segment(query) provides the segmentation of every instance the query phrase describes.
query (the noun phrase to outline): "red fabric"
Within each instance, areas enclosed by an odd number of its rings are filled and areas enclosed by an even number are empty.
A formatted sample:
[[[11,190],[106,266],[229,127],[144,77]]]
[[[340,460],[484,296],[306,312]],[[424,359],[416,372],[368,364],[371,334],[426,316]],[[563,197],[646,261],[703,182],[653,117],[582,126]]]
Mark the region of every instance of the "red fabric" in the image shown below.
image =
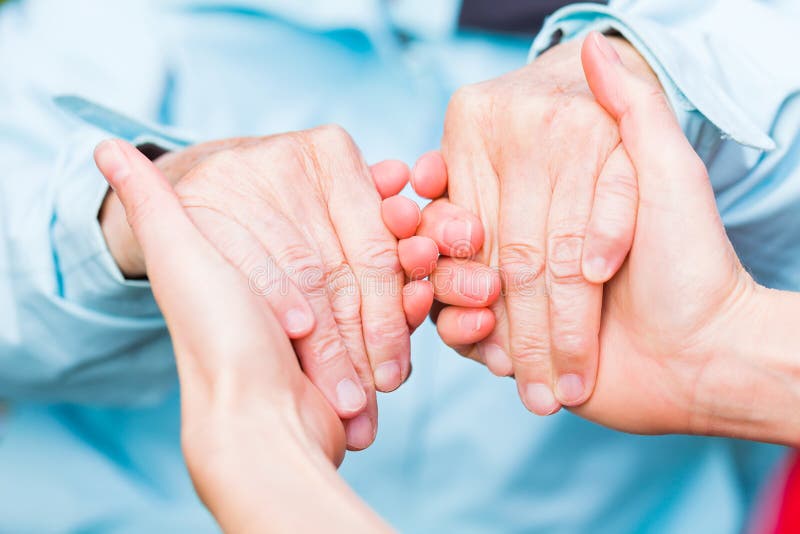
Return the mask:
[[[775,534],[796,534],[800,533],[800,455],[795,453],[793,460],[786,479],[786,483],[781,502],[779,513],[775,530]]]

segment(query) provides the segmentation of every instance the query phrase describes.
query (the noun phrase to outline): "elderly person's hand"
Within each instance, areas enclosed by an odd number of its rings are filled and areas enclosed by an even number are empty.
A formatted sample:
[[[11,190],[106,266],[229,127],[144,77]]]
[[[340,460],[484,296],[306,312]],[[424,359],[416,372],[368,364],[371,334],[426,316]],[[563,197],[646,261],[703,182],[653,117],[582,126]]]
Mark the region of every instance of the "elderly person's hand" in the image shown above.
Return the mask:
[[[492,307],[497,323],[492,334],[482,342],[450,343],[464,355],[485,363],[496,375],[515,375],[521,398],[528,409],[543,416],[554,413],[562,406],[578,406],[588,399],[594,387],[598,361],[598,337],[603,285],[619,269],[631,245],[636,214],[637,186],[619,136],[617,125],[591,95],[581,67],[578,41],[558,45],[526,67],[493,80],[462,88],[453,96],[447,114],[441,152],[424,155],[416,165],[411,181],[420,195],[435,199],[446,192],[450,202],[474,213],[469,234],[458,227],[468,222],[449,215],[453,205],[436,200],[424,211],[420,234],[436,240],[444,256],[472,258],[500,271],[500,282],[487,271],[472,288],[458,283],[449,291],[439,291],[443,304],[455,306],[441,312],[440,319],[447,323],[462,317],[460,307],[485,305],[458,290],[479,291],[502,282],[502,296]],[[615,43],[629,67],[650,84],[658,83],[645,61],[627,42],[616,38]],[[458,271],[464,267],[444,259],[439,269]],[[475,243],[485,238],[486,244],[479,253]],[[441,220],[452,221],[450,225],[432,224]]]
[[[398,258],[398,242],[381,220],[381,198],[398,193],[408,179],[408,168],[396,161],[373,166],[378,188],[352,139],[341,128],[328,126],[301,132],[258,138],[243,138],[207,143],[162,156],[156,162],[171,183],[193,223],[227,260],[249,278],[252,290],[265,298],[293,342],[303,370],[346,422],[348,446],[358,450],[373,442],[377,426],[375,390],[390,391],[398,387],[409,374],[409,332],[423,320],[433,297],[428,281],[419,280],[431,270],[436,246],[420,237],[402,241],[400,245],[424,256],[416,264],[413,253],[402,267]],[[132,277],[146,273],[142,254],[126,222],[121,205],[112,192],[104,205],[100,218],[110,249],[125,273]],[[390,200],[389,211],[417,208]],[[416,275],[405,288],[404,268]],[[413,234],[416,225],[405,234]]]
[[[800,440],[800,418],[797,414],[798,378],[796,317],[800,302],[796,294],[766,290],[756,284],[740,263],[722,225],[705,167],[680,129],[663,92],[628,69],[605,38],[593,33],[584,44],[583,59],[587,80],[597,100],[619,126],[622,142],[633,164],[619,176],[638,175],[639,192],[635,236],[627,261],[605,288],[600,335],[600,362],[596,388],[587,402],[573,410],[580,415],[607,426],[636,433],[690,433],[734,436],[796,445]],[[452,317],[439,318],[439,330],[456,346],[473,339],[472,333],[460,326],[471,315],[486,311],[459,308]],[[427,222],[439,228],[454,218],[463,222],[474,217],[464,210],[448,204],[448,216]],[[447,286],[452,272],[434,272],[434,287]],[[460,267],[463,273],[478,267],[468,262]],[[524,206],[531,201],[524,197],[519,203]]]
[[[249,289],[247,280],[218,251],[196,227],[165,177],[134,147],[114,140],[100,144],[95,155],[98,166],[118,193],[142,250],[154,295],[165,316],[174,347],[181,385],[182,444],[187,466],[199,495],[226,532],[295,531],[317,531],[338,528],[354,531],[380,531],[389,529],[361,502],[334,471],[344,454],[345,432],[336,413],[300,369],[290,343],[266,301]]]

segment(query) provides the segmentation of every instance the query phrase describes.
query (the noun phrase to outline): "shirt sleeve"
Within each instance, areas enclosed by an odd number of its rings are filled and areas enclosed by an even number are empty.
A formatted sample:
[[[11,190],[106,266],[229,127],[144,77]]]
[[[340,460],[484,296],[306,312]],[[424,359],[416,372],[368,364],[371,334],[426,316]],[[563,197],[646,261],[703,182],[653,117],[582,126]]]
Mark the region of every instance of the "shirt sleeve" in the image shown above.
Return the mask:
[[[796,68],[796,36],[800,34],[800,4],[794,0],[671,0],[612,0],[609,5],[575,4],[559,10],[549,18],[531,48],[532,59],[559,41],[583,37],[590,31],[617,32],[627,39],[650,64],[665,90],[683,130],[708,167],[723,222],[743,263],[762,284],[782,289],[800,290],[800,175],[800,69]]]
[[[135,404],[156,400],[175,386],[175,372],[170,340],[147,283],[124,280],[108,250],[96,217],[108,187],[92,160],[93,149],[100,140],[121,133],[112,127],[115,115],[83,98],[73,99],[96,112],[93,124],[72,116],[52,98],[61,91],[119,102],[129,113],[152,117],[163,96],[163,70],[156,47],[134,43],[127,31],[88,19],[86,27],[59,28],[61,3],[11,3],[0,10],[0,69],[4,77],[0,95],[0,261],[0,398],[16,401],[76,402],[92,404]],[[111,19],[124,15],[97,1],[94,15]],[[130,30],[146,42],[134,10],[126,15]],[[159,141],[158,131],[149,136],[121,136],[132,142]],[[104,53],[92,53],[99,41],[104,43]],[[105,53],[116,58],[117,62],[106,62]],[[164,133],[166,145],[174,138]]]

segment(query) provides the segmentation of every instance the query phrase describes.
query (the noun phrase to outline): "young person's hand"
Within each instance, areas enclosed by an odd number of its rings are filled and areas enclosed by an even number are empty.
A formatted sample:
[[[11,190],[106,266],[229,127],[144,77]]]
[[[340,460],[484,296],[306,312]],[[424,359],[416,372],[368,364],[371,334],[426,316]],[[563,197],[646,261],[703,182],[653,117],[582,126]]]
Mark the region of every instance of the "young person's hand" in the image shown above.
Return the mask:
[[[336,473],[334,466],[342,461],[346,442],[343,425],[320,391],[303,374],[289,340],[266,300],[252,291],[246,278],[224,258],[193,222],[173,188],[151,162],[130,145],[111,140],[99,145],[94,158],[119,198],[141,249],[155,297],[164,314],[173,342],[181,386],[182,442],[187,466],[199,494],[226,532],[329,530],[332,526],[353,531],[382,531],[388,528],[357,498]]]
[[[340,128],[329,126],[306,131],[259,138],[241,138],[205,143],[159,157],[156,163],[171,183],[190,218],[210,243],[248,278],[252,289],[265,299],[292,340],[303,369],[348,425],[348,446],[357,450],[371,444],[378,426],[375,390],[392,391],[406,379],[410,370],[409,334],[425,317],[432,301],[431,285],[424,280],[437,256],[434,244],[416,236],[399,244],[404,251],[405,263],[400,265],[397,240],[381,221],[381,199],[395,196],[408,181],[408,167],[398,162],[385,162],[368,169],[352,139]],[[101,210],[101,224],[114,257],[128,276],[146,275],[142,252],[127,223],[120,203],[112,191]],[[416,224],[420,216],[417,207],[392,198],[383,211],[417,210],[412,216]],[[411,275],[406,284],[403,268]]]

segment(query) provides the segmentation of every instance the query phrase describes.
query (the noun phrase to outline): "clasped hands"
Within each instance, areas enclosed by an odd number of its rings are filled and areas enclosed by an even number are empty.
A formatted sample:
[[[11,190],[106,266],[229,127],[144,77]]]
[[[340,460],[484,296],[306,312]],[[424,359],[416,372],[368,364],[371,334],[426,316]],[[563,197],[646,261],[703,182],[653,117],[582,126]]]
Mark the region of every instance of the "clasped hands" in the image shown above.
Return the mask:
[[[332,127],[274,137],[209,143],[159,159],[160,173],[130,146],[113,141],[100,146],[95,159],[116,192],[104,206],[103,223],[112,253],[129,276],[147,273],[172,335],[182,390],[184,448],[191,473],[213,513],[215,484],[236,468],[253,469],[245,449],[256,459],[265,443],[283,442],[287,464],[302,450],[319,465],[341,461],[345,445],[357,450],[371,444],[378,424],[375,391],[395,390],[409,375],[409,333],[422,322],[434,298],[438,332],[447,344],[502,376],[513,375],[526,408],[545,416],[565,406],[596,422],[635,433],[711,433],[716,412],[708,370],[723,365],[719,346],[736,342],[736,327],[753,316],[756,285],[741,266],[725,234],[704,167],[681,132],[654,75],[630,45],[593,34],[583,43],[561,44],[521,71],[458,91],[448,109],[442,151],[422,156],[410,178],[419,195],[434,199],[421,213],[412,201],[396,196],[409,178],[408,169],[394,161],[367,168],[346,132]],[[226,507],[229,525],[245,519]],[[129,227],[118,221],[124,211]]]

